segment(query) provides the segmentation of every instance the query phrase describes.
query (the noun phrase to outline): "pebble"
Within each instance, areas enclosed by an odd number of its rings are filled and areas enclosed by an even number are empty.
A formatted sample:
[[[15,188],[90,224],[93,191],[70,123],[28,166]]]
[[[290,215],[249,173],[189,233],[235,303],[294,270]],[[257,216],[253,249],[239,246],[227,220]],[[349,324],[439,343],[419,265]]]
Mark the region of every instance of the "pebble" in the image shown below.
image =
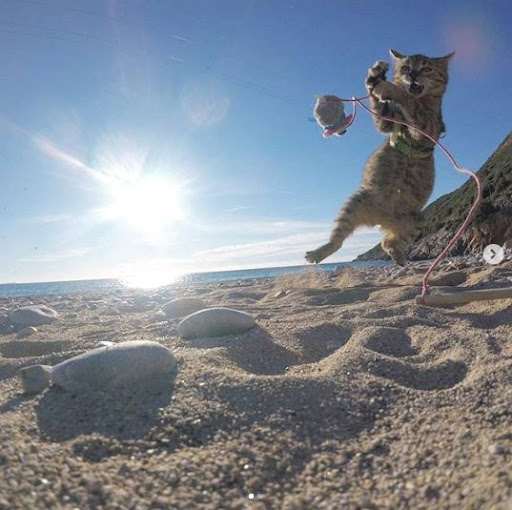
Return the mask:
[[[14,327],[12,324],[8,323],[3,323],[5,324],[0,324],[0,334],[9,334],[13,332],[14,332]]]
[[[118,309],[114,307],[109,307],[102,312],[105,315],[119,315],[120,313],[119,309]]]
[[[163,321],[166,317],[166,315],[162,310],[155,312],[152,318],[155,321]]]
[[[108,341],[104,340],[105,341],[100,341],[95,344],[95,348],[108,347],[110,347],[116,345],[115,342],[111,341]]]
[[[457,286],[465,282],[467,278],[466,272],[462,271],[455,271],[450,273],[442,274],[438,275],[432,278],[431,284],[438,286]]]
[[[247,313],[229,308],[216,307],[199,311],[190,315],[180,322],[177,329],[179,335],[183,338],[194,338],[215,337],[231,335],[243,333],[255,326],[255,321],[254,317]]]
[[[206,308],[206,304],[200,298],[190,297],[184,297],[175,299],[167,303],[162,306],[162,310],[168,318],[172,318],[183,317],[191,314],[198,311]]]
[[[78,393],[94,390],[104,390],[133,382],[146,383],[150,386],[153,381],[160,383],[159,376],[166,375],[176,366],[176,360],[172,353],[167,347],[152,341],[127,341],[110,346],[102,347],[71,358],[53,367],[38,365],[27,367],[20,371],[23,386],[26,393],[39,393],[52,383],[66,390]]]
[[[493,444],[491,444],[488,448],[488,452],[492,455],[499,455],[504,453],[504,447],[496,443]]]
[[[55,321],[60,315],[54,310],[44,305],[32,305],[18,308],[9,312],[9,316],[12,323],[19,328],[30,326],[36,326],[44,324],[49,324]]]
[[[52,377],[52,367],[45,365],[35,365],[23,368],[19,371],[23,389],[26,394],[34,394],[39,393],[50,385]]]
[[[87,492],[95,494],[100,494],[103,490],[103,484],[101,480],[96,478],[88,477],[86,477],[83,481],[86,488]]]
[[[38,331],[35,327],[31,326],[27,326],[19,331],[16,336],[17,339],[25,338],[26,337],[34,334]]]
[[[128,304],[120,305],[118,308],[119,311],[125,313],[139,313],[147,311],[152,309],[153,307],[151,303],[136,303],[134,304]]]

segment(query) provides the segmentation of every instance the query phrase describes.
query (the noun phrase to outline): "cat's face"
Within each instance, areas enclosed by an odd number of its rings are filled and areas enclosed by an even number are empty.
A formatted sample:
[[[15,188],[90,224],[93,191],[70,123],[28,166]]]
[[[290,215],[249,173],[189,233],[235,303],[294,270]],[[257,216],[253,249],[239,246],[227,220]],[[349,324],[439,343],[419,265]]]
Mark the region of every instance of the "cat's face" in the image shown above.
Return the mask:
[[[431,58],[421,55],[406,56],[401,54],[394,50],[389,51],[395,62],[395,68],[393,82],[398,86],[404,89],[410,94],[418,98],[426,96],[442,96],[445,91],[448,80],[448,63],[453,55],[453,53],[441,58]]]

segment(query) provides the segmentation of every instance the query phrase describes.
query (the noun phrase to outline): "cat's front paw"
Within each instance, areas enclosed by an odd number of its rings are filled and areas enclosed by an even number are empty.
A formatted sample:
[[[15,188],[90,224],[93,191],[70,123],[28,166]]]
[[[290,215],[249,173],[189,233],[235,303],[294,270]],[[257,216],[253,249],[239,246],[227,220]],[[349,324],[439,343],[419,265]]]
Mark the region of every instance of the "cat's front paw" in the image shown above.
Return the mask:
[[[378,100],[382,102],[396,100],[397,98],[397,87],[393,84],[386,81],[382,81],[376,85],[371,92],[373,96],[375,96]]]
[[[369,68],[367,77],[365,81],[365,85],[369,93],[371,93],[376,85],[386,80],[386,73],[389,68],[389,64],[384,61],[378,61],[370,68]]]

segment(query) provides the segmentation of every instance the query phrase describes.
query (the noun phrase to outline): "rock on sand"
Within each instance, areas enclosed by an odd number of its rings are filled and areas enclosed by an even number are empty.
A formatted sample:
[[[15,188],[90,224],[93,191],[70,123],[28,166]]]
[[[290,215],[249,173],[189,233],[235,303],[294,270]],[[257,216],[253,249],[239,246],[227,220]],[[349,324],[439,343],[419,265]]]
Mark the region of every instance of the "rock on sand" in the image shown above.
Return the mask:
[[[24,392],[28,394],[34,394],[39,393],[51,384],[52,376],[52,367],[45,365],[34,365],[20,369],[20,375]]]
[[[127,341],[112,346],[102,347],[69,359],[53,367],[39,365],[23,368],[20,373],[25,393],[37,393],[43,390],[52,383],[56,384],[66,390],[79,393],[91,390],[103,390],[135,382],[150,385],[154,382],[158,384],[161,380],[161,376],[168,375],[176,365],[176,359],[168,348],[155,342],[149,341]]]
[[[243,333],[255,326],[255,320],[250,314],[229,308],[216,307],[199,311],[190,315],[180,322],[178,326],[178,334],[183,338],[218,337]]]
[[[16,338],[19,339],[24,338],[33,334],[37,333],[37,329],[35,327],[31,326],[27,326],[22,329],[17,333]]]
[[[188,297],[183,298],[178,298],[171,301],[167,303],[162,306],[162,310],[168,318],[172,318],[181,317],[185,316],[206,308],[205,303],[200,298]]]
[[[10,311],[9,316],[13,325],[19,328],[30,326],[37,326],[43,324],[49,324],[55,321],[60,315],[54,310],[44,305],[31,305],[18,308]]]

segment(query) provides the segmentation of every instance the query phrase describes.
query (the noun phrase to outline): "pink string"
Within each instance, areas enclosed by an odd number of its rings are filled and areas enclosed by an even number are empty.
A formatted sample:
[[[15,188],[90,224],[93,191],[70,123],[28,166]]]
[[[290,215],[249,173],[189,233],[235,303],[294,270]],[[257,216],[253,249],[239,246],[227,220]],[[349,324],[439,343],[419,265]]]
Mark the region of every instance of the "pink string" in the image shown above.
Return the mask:
[[[361,106],[365,110],[370,114],[381,119],[391,122],[403,125],[420,133],[431,141],[443,151],[455,169],[460,173],[466,174],[472,177],[475,182],[477,190],[477,196],[465,220],[459,228],[446,246],[430,266],[425,275],[422,282],[422,288],[421,299],[424,301],[425,296],[429,293],[428,281],[431,274],[443,259],[450,251],[471,222],[482,199],[482,187],[478,176],[470,170],[459,166],[455,159],[449,151],[443,144],[420,129],[404,121],[394,119],[378,114],[367,107],[362,101],[370,96],[366,96],[358,98],[354,97],[350,99],[338,99],[344,102],[351,102],[353,105],[352,120],[345,127],[349,127],[355,119],[356,115],[357,105]]]

